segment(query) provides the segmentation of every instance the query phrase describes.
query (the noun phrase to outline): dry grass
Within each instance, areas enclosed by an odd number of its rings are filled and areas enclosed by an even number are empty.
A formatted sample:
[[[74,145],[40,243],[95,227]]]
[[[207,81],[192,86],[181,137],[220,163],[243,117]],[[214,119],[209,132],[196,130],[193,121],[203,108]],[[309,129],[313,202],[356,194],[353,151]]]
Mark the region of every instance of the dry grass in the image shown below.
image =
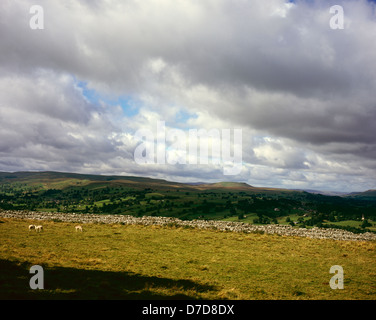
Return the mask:
[[[154,227],[92,224],[84,225],[84,232],[75,232],[74,224],[59,222],[43,221],[44,233],[28,232],[30,221],[3,219],[0,225],[0,260],[2,273],[0,277],[0,298],[117,299],[258,299],[329,299],[375,300],[376,296],[375,242],[350,242],[255,234],[248,234],[168,227]],[[29,290],[29,267],[36,264],[43,265],[45,272],[45,290]],[[345,290],[332,290],[328,283],[332,276],[329,272],[331,265],[341,265],[345,273]]]

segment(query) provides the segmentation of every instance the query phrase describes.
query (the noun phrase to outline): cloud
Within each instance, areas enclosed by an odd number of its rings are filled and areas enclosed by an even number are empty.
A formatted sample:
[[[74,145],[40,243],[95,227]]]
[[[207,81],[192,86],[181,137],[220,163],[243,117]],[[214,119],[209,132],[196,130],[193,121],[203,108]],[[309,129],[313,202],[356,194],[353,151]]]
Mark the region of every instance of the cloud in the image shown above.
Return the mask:
[[[0,114],[1,139],[0,152],[2,158],[24,158],[35,164],[35,170],[40,162],[45,162],[50,164],[69,163],[73,166],[85,164],[85,159],[106,159],[108,155],[117,153],[118,141],[113,138],[114,134],[121,131],[110,122],[111,111],[100,108],[87,102],[80,91],[75,85],[74,79],[68,75],[61,75],[51,72],[37,71],[32,77],[11,75],[0,79],[0,99],[1,103]]]
[[[165,0],[127,1],[39,1],[45,12],[45,30],[31,30],[29,26],[31,0],[2,1],[0,5],[0,170],[47,169],[104,173],[130,173],[185,180],[226,179],[216,167],[137,166],[133,161],[134,135],[139,127],[155,130],[157,121],[163,119],[170,128],[241,128],[243,132],[243,172],[233,179],[277,186],[317,186],[328,188],[350,189],[347,180],[356,181],[358,189],[374,188],[376,148],[376,106],[373,98],[376,85],[375,41],[376,35],[375,3],[367,1],[288,1],[280,0],[228,1],[224,0],[182,1]],[[328,9],[334,4],[344,6],[344,30],[332,30],[328,24],[332,16]]]

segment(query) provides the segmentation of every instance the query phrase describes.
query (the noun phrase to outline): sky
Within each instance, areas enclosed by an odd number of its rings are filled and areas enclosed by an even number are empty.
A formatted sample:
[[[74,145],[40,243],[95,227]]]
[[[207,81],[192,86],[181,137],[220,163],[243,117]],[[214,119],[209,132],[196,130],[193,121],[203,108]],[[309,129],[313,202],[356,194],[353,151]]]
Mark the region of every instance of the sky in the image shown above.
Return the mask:
[[[350,192],[376,189],[376,1],[356,0],[294,0],[66,0],[1,0],[0,5],[0,171],[54,171],[114,175],[136,175],[182,182],[201,182],[234,181],[245,182],[253,186]],[[221,135],[219,140],[208,140],[214,147],[226,141],[232,150],[241,150],[241,170],[232,175],[224,174],[225,160],[203,162],[198,159],[184,163],[157,160],[159,152],[173,159],[181,159],[182,154],[171,145],[173,140],[157,144],[165,135],[158,131],[158,124],[164,123],[166,132],[178,131],[184,135],[188,151],[191,130],[217,130]],[[135,158],[135,150],[148,144],[139,138],[140,129],[152,133],[156,162],[140,164]],[[340,6],[343,10],[342,21],[338,11],[330,11],[331,6]],[[235,130],[242,130],[241,142],[233,139]],[[35,3],[43,10],[41,19],[40,11],[29,11]],[[233,133],[229,140],[223,136],[226,129]]]

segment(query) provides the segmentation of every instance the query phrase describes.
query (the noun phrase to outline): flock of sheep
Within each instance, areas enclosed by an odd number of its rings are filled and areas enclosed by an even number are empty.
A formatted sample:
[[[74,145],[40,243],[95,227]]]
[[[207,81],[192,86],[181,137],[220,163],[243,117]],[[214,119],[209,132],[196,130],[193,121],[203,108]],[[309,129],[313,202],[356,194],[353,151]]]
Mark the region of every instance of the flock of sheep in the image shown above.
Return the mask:
[[[37,231],[35,232],[39,232],[43,231],[43,226],[41,225],[29,225],[29,232],[33,230]],[[76,232],[78,231],[82,232],[83,231],[82,226],[78,226],[80,225],[76,226],[75,227]]]
[[[39,232],[43,231],[43,226],[41,225],[29,225],[29,232],[32,230],[36,230],[34,231]]]

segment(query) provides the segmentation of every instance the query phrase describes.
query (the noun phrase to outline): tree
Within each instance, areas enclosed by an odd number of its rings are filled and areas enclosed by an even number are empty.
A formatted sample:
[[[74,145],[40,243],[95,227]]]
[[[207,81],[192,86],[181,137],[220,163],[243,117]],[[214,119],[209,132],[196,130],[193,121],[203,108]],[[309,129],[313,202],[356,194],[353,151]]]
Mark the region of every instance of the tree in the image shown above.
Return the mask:
[[[336,216],[335,218],[336,214],[336,211],[333,211],[329,214],[328,219],[330,222],[335,222],[336,220]]]
[[[364,228],[372,226],[372,224],[367,221],[369,220],[364,220],[362,224],[361,223],[361,228],[363,228],[364,230]]]

